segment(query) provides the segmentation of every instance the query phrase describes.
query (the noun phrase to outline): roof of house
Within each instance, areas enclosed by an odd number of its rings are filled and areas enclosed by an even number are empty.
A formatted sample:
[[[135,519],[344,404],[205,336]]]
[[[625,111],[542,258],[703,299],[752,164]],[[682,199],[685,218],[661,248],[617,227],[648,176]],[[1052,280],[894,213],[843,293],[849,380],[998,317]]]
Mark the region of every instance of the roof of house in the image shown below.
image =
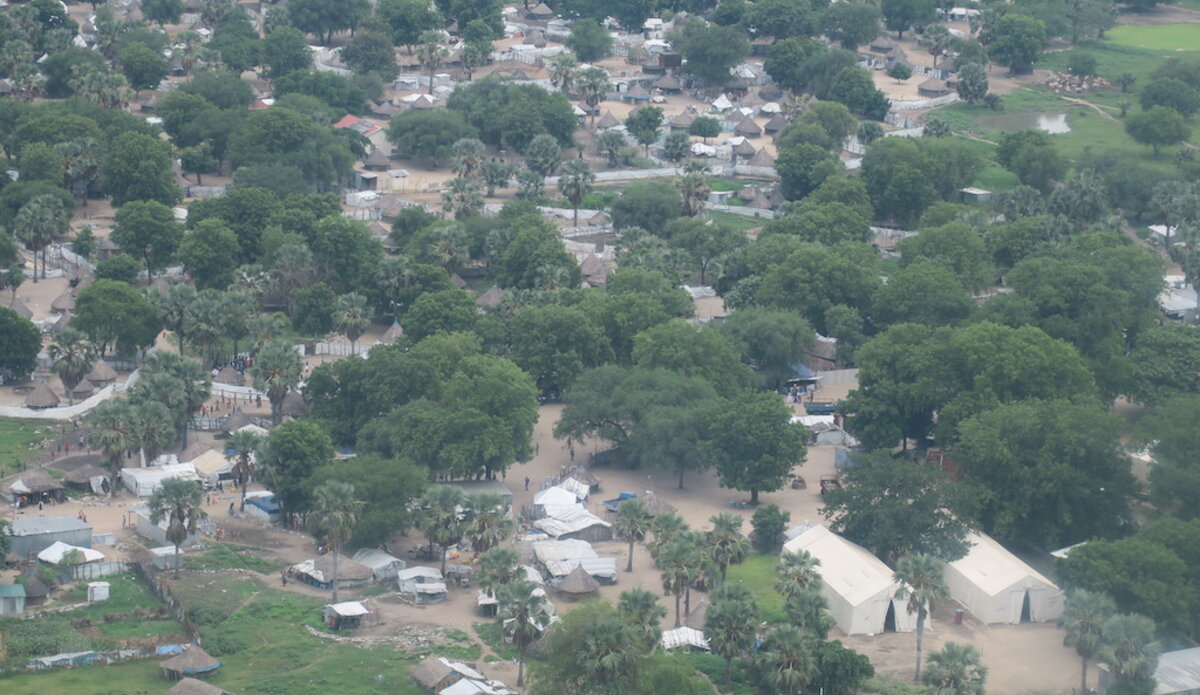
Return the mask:
[[[186,677],[181,679],[167,691],[167,695],[231,695],[229,692],[215,685],[194,678]]]
[[[380,148],[374,148],[363,161],[364,166],[368,168],[387,168],[391,165],[388,158]]]
[[[740,156],[752,157],[757,151],[755,147],[746,139],[742,138],[740,142],[733,146],[733,152]]]
[[[347,580],[353,581],[369,579],[373,574],[372,569],[341,554],[338,561],[338,581]],[[313,570],[327,577],[332,577],[333,570],[332,563],[333,553],[327,553],[316,558],[313,562]],[[313,576],[321,582],[321,577]]]
[[[706,621],[707,612],[709,608],[709,602],[706,598],[701,597],[695,606],[685,617],[683,624],[689,627],[701,630],[703,629]]]
[[[375,548],[362,548],[355,553],[352,559],[376,571],[382,569],[387,568],[397,563],[404,567],[405,562],[382,550]]]
[[[593,593],[598,591],[600,587],[599,583],[581,567],[577,567],[571,573],[554,584],[555,588],[560,592],[579,595]]]
[[[32,470],[23,473],[18,478],[3,486],[7,490],[20,494],[33,494],[63,489],[62,485],[44,470]]]
[[[403,329],[399,323],[394,320],[392,324],[384,333],[380,338],[380,342],[389,343],[393,343],[404,335]]]
[[[554,16],[554,11],[544,3],[540,3],[529,11],[529,16]]]
[[[763,130],[757,123],[750,118],[745,118],[735,127],[734,132],[747,135],[755,135],[762,134]]]
[[[949,91],[949,88],[944,80],[932,77],[918,85],[918,90],[933,91]]]
[[[821,526],[814,526],[785,544],[784,549],[790,552],[806,550],[820,561],[818,572],[826,585],[850,604],[856,606],[881,594],[894,595],[898,586],[893,577],[892,571],[881,561],[865,549]]]
[[[370,612],[366,606],[361,602],[357,601],[350,601],[331,604],[325,606],[338,616],[345,617],[354,617],[366,615]]]
[[[427,689],[431,689],[446,678],[455,674],[454,670],[445,659],[431,655],[410,669],[410,674],[414,681]]]
[[[89,381],[96,382],[107,382],[116,380],[118,376],[117,372],[104,360],[98,358],[93,365],[91,371],[85,376]]]
[[[205,652],[202,648],[196,645],[187,647],[184,652],[161,663],[159,667],[167,671],[178,672],[186,675],[204,673],[217,669],[220,665],[219,661]]]
[[[1018,558],[989,536],[977,533],[971,533],[966,537],[971,546],[966,556],[949,564],[949,565],[989,595],[997,595],[1023,581],[1032,581],[1047,586],[1055,586],[1051,581]]]
[[[226,365],[219,372],[212,380],[214,382],[228,385],[241,386],[245,386],[245,379],[244,375],[232,366]]]
[[[503,291],[497,286],[493,286],[476,298],[476,305],[484,307],[496,307],[501,303],[503,296]]]
[[[1200,647],[1167,652],[1162,654],[1159,658],[1157,667],[1154,674],[1156,684],[1154,695],[1171,695],[1175,693],[1192,692],[1200,689]]]
[[[51,310],[59,312],[73,310],[75,306],[75,299],[73,294],[69,290],[64,292],[54,299],[51,304]]]
[[[55,394],[44,381],[38,381],[34,388],[26,397],[24,402],[26,407],[35,408],[50,408],[58,405],[60,401],[59,397]]]
[[[27,597],[26,588],[23,584],[16,583],[18,584],[8,584],[0,585],[0,598],[23,598]]]
[[[589,542],[576,539],[556,540],[540,541],[533,543],[533,551],[537,560],[543,563],[555,561],[563,561],[599,558],[598,555]]]
[[[612,524],[582,508],[574,508],[556,512],[556,516],[540,519],[534,522],[535,527],[556,538],[563,535],[574,533],[596,526],[611,528]]]
[[[672,126],[683,128],[687,128],[691,126],[695,120],[695,115],[686,111],[670,118],[668,122]]]
[[[284,398],[281,404],[280,409],[283,415],[292,416],[297,416],[302,415],[308,412],[309,406],[299,391],[291,390]]]
[[[747,163],[749,166],[774,167],[775,165],[775,160],[767,150],[765,147],[759,149]]]
[[[664,74],[663,76],[653,82],[652,86],[657,88],[669,90],[678,90],[682,89],[682,85],[678,79],[674,76],[669,74]]]
[[[788,124],[788,120],[781,112],[773,116],[764,126],[764,130],[769,133],[777,132],[783,129]]]
[[[613,116],[611,112],[606,111],[601,117],[596,124],[596,127],[604,129],[616,127],[620,125],[619,121]]]
[[[42,598],[49,595],[49,588],[37,576],[30,576],[26,577],[22,577],[20,583],[24,585],[26,598]]]
[[[91,383],[88,379],[85,378],[80,380],[70,391],[72,395],[84,395],[91,394],[95,388],[95,385]]]
[[[96,465],[91,463],[87,463],[71,471],[64,476],[64,481],[68,483],[81,484],[86,484],[90,482],[91,478],[99,476],[107,477],[108,473],[103,469]]]
[[[10,523],[10,536],[28,536],[84,530],[90,531],[92,527],[88,524],[74,517],[65,515],[57,515],[53,516],[21,518],[14,520]]]

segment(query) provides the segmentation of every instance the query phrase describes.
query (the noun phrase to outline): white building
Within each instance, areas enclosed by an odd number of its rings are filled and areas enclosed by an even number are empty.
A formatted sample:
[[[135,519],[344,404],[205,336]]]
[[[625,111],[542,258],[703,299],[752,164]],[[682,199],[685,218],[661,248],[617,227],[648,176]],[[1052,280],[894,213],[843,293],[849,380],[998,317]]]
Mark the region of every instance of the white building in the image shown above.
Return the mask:
[[[972,533],[967,537],[972,546],[966,556],[946,566],[945,578],[951,597],[984,624],[1014,624],[1024,622],[1048,622],[1057,619],[1063,611],[1064,594],[1056,585],[1022,561],[989,536]]]
[[[833,533],[823,526],[815,526],[785,544],[784,549],[790,552],[807,551],[820,562],[818,569],[822,583],[822,594],[829,604],[831,613],[840,629],[848,634],[876,634],[889,631],[907,632],[915,629],[916,616],[907,611],[907,599],[895,598],[900,586],[894,579],[892,570],[867,550]]]

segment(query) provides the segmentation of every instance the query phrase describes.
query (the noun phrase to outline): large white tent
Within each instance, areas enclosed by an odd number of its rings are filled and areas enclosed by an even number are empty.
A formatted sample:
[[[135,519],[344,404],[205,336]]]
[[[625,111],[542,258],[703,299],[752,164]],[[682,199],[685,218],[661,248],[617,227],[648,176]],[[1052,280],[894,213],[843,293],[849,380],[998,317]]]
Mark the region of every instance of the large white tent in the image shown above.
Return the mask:
[[[966,556],[947,565],[945,579],[951,596],[976,618],[986,624],[1054,621],[1061,615],[1064,607],[1064,594],[1056,585],[1022,561],[989,536],[972,533],[967,537],[972,546]]]
[[[151,496],[165,480],[171,478],[180,478],[185,480],[198,482],[200,479],[194,466],[190,463],[177,463],[145,468],[123,468],[120,477],[123,485],[136,495],[140,497]]]
[[[876,634],[891,630],[905,632],[915,630],[916,616],[907,611],[907,600],[895,598],[900,585],[894,580],[892,571],[881,561],[865,549],[833,533],[823,526],[815,526],[786,543],[784,549],[790,552],[807,551],[820,562],[818,569],[822,582],[822,593],[839,628],[847,634]]]

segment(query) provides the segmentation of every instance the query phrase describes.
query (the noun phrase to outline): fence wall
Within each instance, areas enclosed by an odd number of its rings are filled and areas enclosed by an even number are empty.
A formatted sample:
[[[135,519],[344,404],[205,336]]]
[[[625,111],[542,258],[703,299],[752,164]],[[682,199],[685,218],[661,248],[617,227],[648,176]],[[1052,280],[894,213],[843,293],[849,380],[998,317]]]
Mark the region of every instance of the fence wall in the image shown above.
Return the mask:
[[[71,567],[70,574],[72,580],[94,580],[126,573],[132,570],[136,572],[137,564],[126,562],[95,562],[78,564]]]
[[[950,93],[943,96],[920,100],[892,100],[891,105],[891,111],[902,111],[921,110],[935,107],[957,102],[959,98],[957,93]]]
[[[134,564],[132,568],[137,579],[157,598],[163,603],[175,619],[179,621],[191,641],[202,646],[201,636],[197,628],[190,620],[182,603],[173,593],[168,585],[144,564]]]
[[[821,384],[827,385],[857,384],[859,371],[856,367],[855,369],[849,369],[822,371],[817,374],[821,377]]]

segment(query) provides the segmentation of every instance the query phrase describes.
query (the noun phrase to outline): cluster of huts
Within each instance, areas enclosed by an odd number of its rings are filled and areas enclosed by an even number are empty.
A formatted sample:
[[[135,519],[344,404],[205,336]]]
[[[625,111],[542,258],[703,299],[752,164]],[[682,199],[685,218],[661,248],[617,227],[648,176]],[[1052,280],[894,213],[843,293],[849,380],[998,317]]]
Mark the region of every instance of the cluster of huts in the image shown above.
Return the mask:
[[[516,695],[516,692],[500,681],[489,679],[472,665],[435,656],[429,656],[411,669],[411,678],[422,688],[437,695]]]

